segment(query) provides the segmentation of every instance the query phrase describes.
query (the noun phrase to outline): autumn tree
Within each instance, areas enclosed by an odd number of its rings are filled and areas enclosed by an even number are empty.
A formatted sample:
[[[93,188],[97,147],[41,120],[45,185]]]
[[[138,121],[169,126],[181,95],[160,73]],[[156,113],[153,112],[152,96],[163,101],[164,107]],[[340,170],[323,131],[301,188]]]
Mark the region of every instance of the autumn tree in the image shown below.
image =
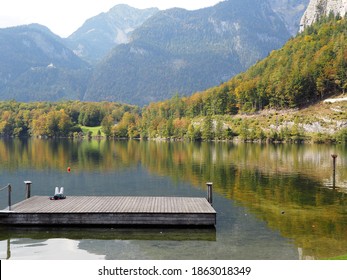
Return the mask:
[[[114,124],[114,121],[112,115],[108,115],[104,117],[101,123],[103,133],[107,136],[105,137],[110,137],[112,134],[112,128]]]

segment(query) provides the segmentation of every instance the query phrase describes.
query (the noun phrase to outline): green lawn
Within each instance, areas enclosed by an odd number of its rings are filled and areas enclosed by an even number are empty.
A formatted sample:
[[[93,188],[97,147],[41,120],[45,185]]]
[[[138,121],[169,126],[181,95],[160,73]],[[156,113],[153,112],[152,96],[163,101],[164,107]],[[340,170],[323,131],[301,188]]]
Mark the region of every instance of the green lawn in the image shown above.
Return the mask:
[[[101,136],[105,136],[105,135],[102,131],[101,126],[95,127],[93,127],[81,126],[82,132],[83,130],[84,135],[88,135],[89,130],[91,133],[92,131],[92,137],[97,136],[98,136],[98,131],[102,132],[101,133]]]
[[[347,254],[345,255],[339,256],[331,258],[329,259],[332,260],[347,260]]]

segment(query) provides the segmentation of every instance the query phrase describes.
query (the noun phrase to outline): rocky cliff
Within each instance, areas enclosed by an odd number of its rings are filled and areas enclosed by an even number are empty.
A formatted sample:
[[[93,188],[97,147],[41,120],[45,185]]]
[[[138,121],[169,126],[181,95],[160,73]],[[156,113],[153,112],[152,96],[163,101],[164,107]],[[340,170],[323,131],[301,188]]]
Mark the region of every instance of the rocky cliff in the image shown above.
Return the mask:
[[[310,1],[311,0],[269,0],[269,3],[274,11],[282,17],[289,32],[294,36],[298,33],[299,29],[300,20],[304,13]]]
[[[335,15],[340,14],[340,16],[344,16],[346,14],[347,10],[347,0],[311,0],[301,20],[300,25],[300,32],[304,30],[307,26],[309,26],[314,22],[320,17],[325,15],[329,15],[332,11]]]

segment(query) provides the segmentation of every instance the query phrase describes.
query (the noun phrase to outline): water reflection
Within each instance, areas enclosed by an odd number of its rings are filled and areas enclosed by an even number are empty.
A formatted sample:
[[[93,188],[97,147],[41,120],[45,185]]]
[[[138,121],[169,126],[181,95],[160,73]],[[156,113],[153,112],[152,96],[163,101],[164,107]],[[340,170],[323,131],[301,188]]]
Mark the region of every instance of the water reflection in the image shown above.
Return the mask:
[[[98,259],[103,259],[107,257],[101,252],[93,252],[98,249],[91,245],[91,240],[97,240],[104,242],[112,243],[116,240],[120,241],[137,240],[160,241],[216,241],[216,230],[214,227],[202,228],[174,228],[170,227],[164,228],[157,227],[151,228],[128,228],[124,227],[118,228],[78,228],[70,227],[66,228],[20,227],[0,227],[0,245],[2,242],[3,252],[2,259],[17,259],[19,255],[23,259],[28,258],[26,251],[36,251],[38,257],[45,252],[45,259],[66,259],[66,251],[55,247],[57,246],[65,248],[71,248],[72,254],[68,259],[76,259],[90,255],[87,259],[93,259],[97,256]],[[83,254],[75,253],[81,245],[86,247]],[[48,255],[47,251],[52,251]],[[105,246],[100,247],[105,249]],[[89,244],[89,246],[84,245]]]
[[[102,255],[93,254],[85,250],[79,250],[79,241],[68,239],[59,239],[37,240],[27,239],[24,238],[20,239],[6,240],[7,252],[6,259],[3,255],[1,259],[22,260],[43,260],[41,259],[50,260],[101,260],[106,258]],[[4,245],[2,241],[0,241],[0,246],[3,247]]]
[[[334,153],[340,155],[337,159],[336,176],[336,186],[341,187],[346,186],[347,175],[344,169],[347,164],[347,151],[345,146],[321,145],[293,145],[289,144],[277,145],[214,143],[178,143],[135,141],[97,141],[59,140],[47,140],[31,139],[27,140],[11,139],[1,139],[0,144],[0,155],[1,159],[0,166],[2,170],[15,171],[19,169],[32,168],[36,170],[54,169],[59,172],[66,169],[68,164],[75,171],[95,171],[99,170],[103,172],[118,170],[141,164],[158,174],[169,175],[184,175],[188,177],[199,185],[212,177],[215,171],[228,173],[228,169],[247,170],[255,170],[270,176],[280,174],[297,174],[306,175],[310,178],[319,180],[320,182],[327,181],[332,183],[332,163],[330,155]]]
[[[0,140],[0,186],[9,183],[17,187],[13,194],[15,201],[22,200],[24,195],[24,180],[33,180],[33,194],[50,196],[57,184],[64,187],[68,195],[137,195],[206,196],[205,182],[213,181],[215,196],[214,205],[217,211],[217,229],[214,242],[205,244],[205,240],[186,240],[183,246],[179,240],[160,240],[158,236],[153,235],[146,239],[137,239],[135,230],[128,241],[118,232],[114,239],[124,243],[104,241],[101,237],[80,238],[79,248],[85,247],[97,254],[104,255],[108,258],[119,258],[111,252],[105,253],[106,248],[132,248],[137,254],[122,252],[122,257],[164,258],[169,252],[176,257],[202,256],[207,249],[209,258],[271,258],[276,259],[289,258],[326,258],[347,253],[347,172],[347,146],[323,145],[272,145],[217,143],[178,143],[130,141],[101,141],[43,140],[31,139],[26,141],[12,140]],[[336,187],[332,189],[333,175],[331,154],[338,154],[336,165]],[[66,236],[48,236],[47,240],[58,238],[73,238],[73,232],[66,231]],[[0,203],[5,209],[7,198],[1,192]],[[180,250],[189,250],[190,246],[194,252],[179,254]],[[71,173],[66,172],[67,166],[71,167]],[[24,230],[23,235],[31,236]],[[102,247],[92,247],[97,243]]]

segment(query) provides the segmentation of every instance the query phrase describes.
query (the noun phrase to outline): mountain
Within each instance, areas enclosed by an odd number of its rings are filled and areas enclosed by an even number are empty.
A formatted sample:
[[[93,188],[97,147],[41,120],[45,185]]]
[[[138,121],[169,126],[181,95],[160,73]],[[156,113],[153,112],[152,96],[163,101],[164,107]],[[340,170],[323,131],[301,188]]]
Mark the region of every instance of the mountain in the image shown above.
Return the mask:
[[[149,137],[179,139],[189,138],[193,140],[230,139],[236,136],[243,141],[283,141],[298,142],[310,140],[314,142],[346,142],[347,138],[347,39],[346,35],[347,25],[347,18],[330,15],[322,18],[287,42],[281,49],[273,51],[264,59],[258,62],[243,73],[237,75],[227,82],[191,96],[181,98],[177,95],[170,99],[145,106],[140,113],[137,109],[122,117],[118,110],[115,115],[118,125],[111,130],[114,137]],[[3,136],[27,134],[29,126],[24,130],[17,129],[22,123],[20,114],[18,118],[9,111],[4,115],[0,129]],[[14,102],[6,103],[1,104],[5,112],[9,107],[14,112],[25,105]],[[40,130],[49,135],[56,135],[67,132],[65,130],[54,134],[47,132],[40,121]],[[115,123],[111,116],[102,124],[110,127]],[[69,107],[81,107],[79,102],[69,103]],[[71,117],[76,120],[76,110],[69,110]],[[81,122],[85,123],[85,118],[77,118]],[[59,103],[58,107],[62,108],[65,104]],[[64,117],[64,122],[69,119]]]
[[[67,45],[80,57],[92,63],[94,63],[100,60],[115,46],[121,44],[128,43],[130,39],[130,34],[145,21],[159,11],[157,8],[143,9],[137,9],[123,4],[115,6],[106,13],[102,13],[94,17],[89,19],[76,31],[70,36],[66,40]]]
[[[146,21],[132,33],[130,42],[118,46],[100,63],[96,67],[84,98],[86,100],[105,100],[123,102],[144,105],[150,102],[169,98],[176,93],[187,95],[221,83],[238,73],[246,69],[273,50],[282,46],[290,35],[283,21],[271,8],[268,1],[260,0],[229,0],[220,3],[212,7],[191,11],[176,8],[158,12]]]
[[[269,0],[269,2],[273,10],[282,17],[289,32],[294,36],[298,33],[300,25],[300,20],[304,13],[310,0]]]
[[[334,95],[344,95],[347,91],[347,19],[341,19],[333,17],[324,17],[302,32],[296,37],[290,40],[280,49],[272,52],[269,56],[255,64],[246,71],[234,77],[226,83],[207,92],[206,94],[213,94],[215,99],[226,91],[233,97],[228,99],[242,112],[247,113],[268,108],[280,109],[301,108],[323,100]],[[338,110],[335,119],[340,119]],[[223,105],[229,108],[233,105]]]
[[[0,99],[15,99],[21,101],[43,100],[74,99],[81,98],[85,90],[83,84],[86,84],[86,80],[89,75],[88,64],[80,59],[69,49],[64,44],[62,39],[53,33],[46,27],[36,24],[30,25],[1,29],[0,30]]]
[[[346,14],[347,10],[347,1],[345,0],[310,0],[310,2],[301,20],[300,25],[300,31],[302,32],[306,27],[311,25],[318,19],[323,16],[328,16],[331,12],[336,15],[338,14],[343,17]]]
[[[194,140],[231,139],[238,135],[238,141],[266,141],[273,142],[282,141],[299,143],[308,140],[319,143],[343,142],[347,143],[347,40],[346,32],[347,28],[347,18],[330,16],[322,18],[304,31],[292,38],[281,48],[272,52],[264,59],[258,62],[246,71],[234,77],[227,82],[188,97],[180,98],[176,96],[165,101],[153,103],[143,108],[140,120],[132,121],[127,117],[120,121],[121,127],[132,127],[127,136],[132,138],[132,133],[140,132],[142,137],[181,139],[188,138]],[[128,131],[119,129],[119,133]],[[328,97],[338,97],[332,99]]]

